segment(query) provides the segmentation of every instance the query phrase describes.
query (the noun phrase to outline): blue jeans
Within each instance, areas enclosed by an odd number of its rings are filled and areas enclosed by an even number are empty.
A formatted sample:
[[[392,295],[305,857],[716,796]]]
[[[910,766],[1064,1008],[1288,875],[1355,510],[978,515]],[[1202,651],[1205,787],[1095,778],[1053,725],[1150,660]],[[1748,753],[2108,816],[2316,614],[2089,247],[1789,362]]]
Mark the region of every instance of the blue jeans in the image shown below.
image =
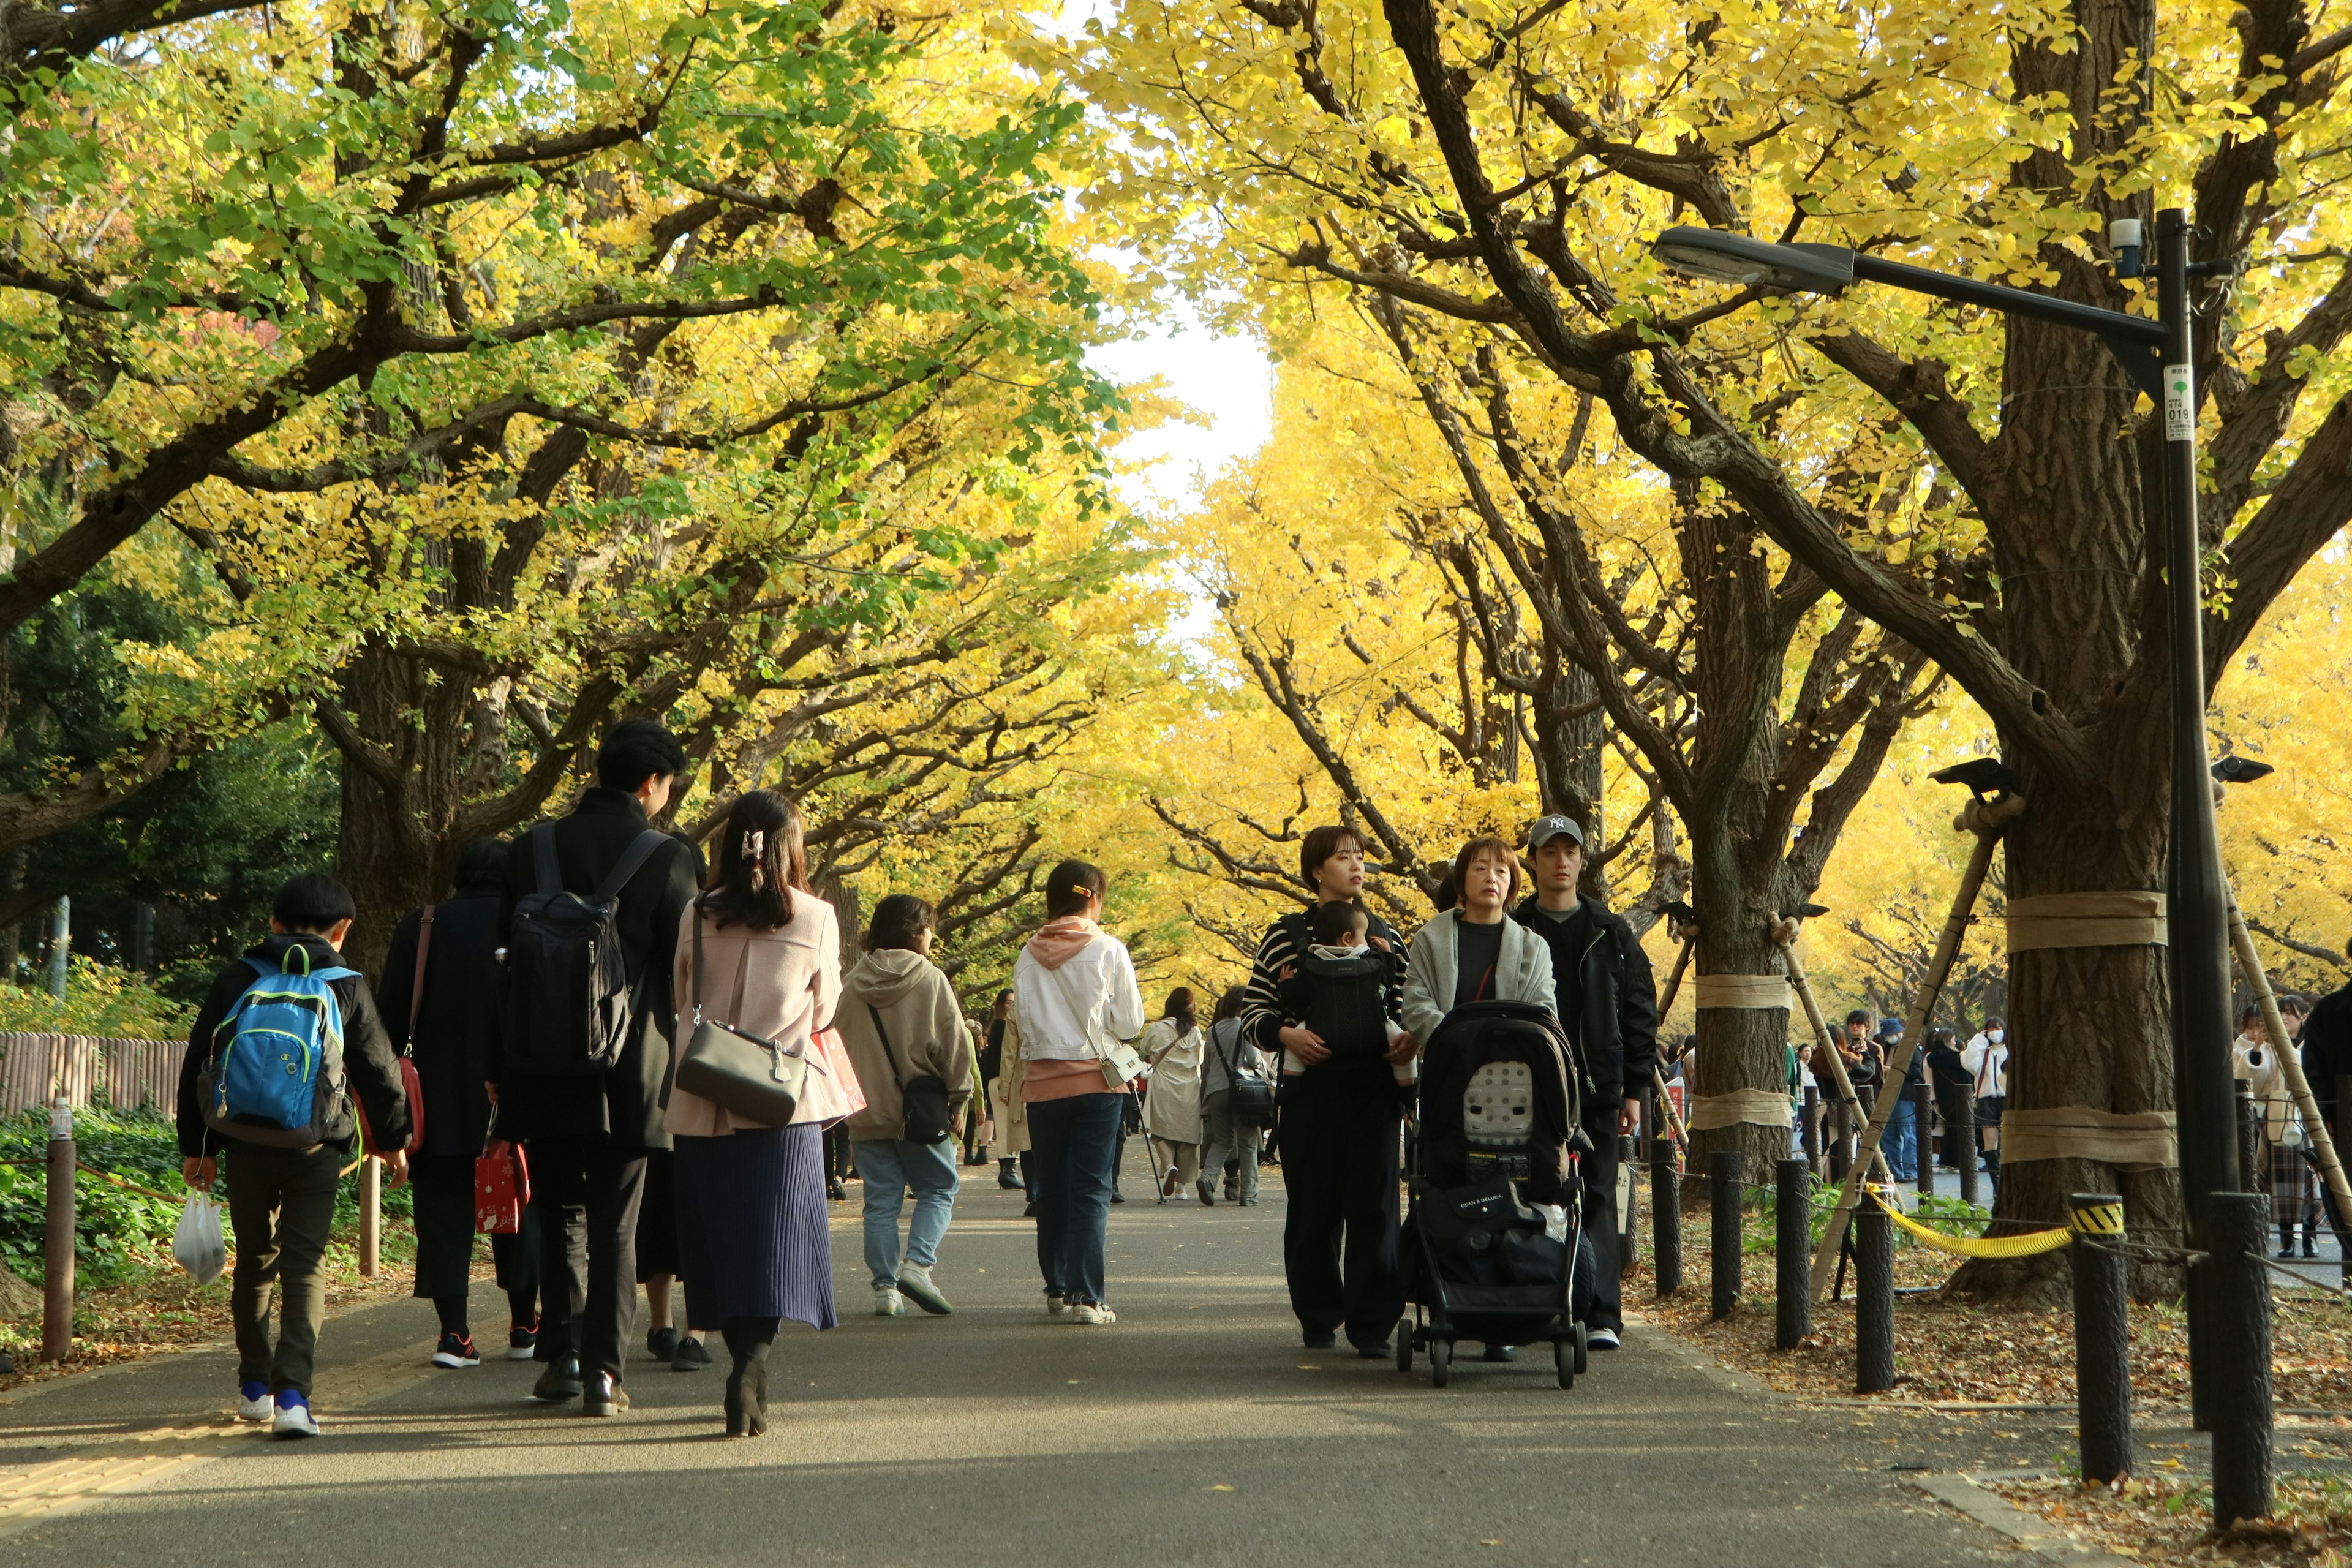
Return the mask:
[[[905,1191],[913,1190],[916,1207],[907,1233],[905,1261],[927,1268],[936,1261],[938,1247],[949,1227],[961,1182],[956,1164],[957,1143],[951,1138],[931,1145],[899,1140],[855,1141],[853,1156],[864,1184],[864,1256],[876,1287],[896,1284],[900,1259],[898,1223]]]
[[[1045,1291],[1073,1302],[1104,1303],[1106,1237],[1114,1155],[1119,1144],[1126,1096],[1097,1091],[1030,1104],[1028,1117],[1036,1182],[1032,1187],[1036,1208],[1038,1260]]]
[[[1908,1092],[1899,1094],[1889,1114],[1880,1146],[1893,1176],[1906,1182],[1916,1181],[1917,1175],[1915,1115],[1916,1104]]]

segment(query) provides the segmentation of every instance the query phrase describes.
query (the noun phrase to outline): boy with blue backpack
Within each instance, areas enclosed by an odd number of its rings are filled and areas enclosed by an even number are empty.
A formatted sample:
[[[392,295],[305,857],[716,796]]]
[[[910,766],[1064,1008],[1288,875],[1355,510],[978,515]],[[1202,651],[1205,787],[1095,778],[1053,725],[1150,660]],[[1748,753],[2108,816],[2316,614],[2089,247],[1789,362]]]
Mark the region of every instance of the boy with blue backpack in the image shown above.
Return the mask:
[[[355,1095],[397,1185],[405,1178],[409,1110],[396,1058],[362,975],[341,962],[340,949],[356,913],[351,893],[330,877],[305,873],[284,883],[274,899],[271,934],[219,973],[194,1025],[180,1078],[178,1122],[185,1180],[200,1191],[213,1188],[224,1154],[236,1257],[231,1300],[239,1363],[239,1419],[270,1422],[278,1437],[315,1437],[320,1429],[309,1407],[317,1334],[323,1316],[322,1263],[342,1168],[358,1155]],[[273,1286],[280,1302],[280,1328],[273,1348],[268,1329]]]

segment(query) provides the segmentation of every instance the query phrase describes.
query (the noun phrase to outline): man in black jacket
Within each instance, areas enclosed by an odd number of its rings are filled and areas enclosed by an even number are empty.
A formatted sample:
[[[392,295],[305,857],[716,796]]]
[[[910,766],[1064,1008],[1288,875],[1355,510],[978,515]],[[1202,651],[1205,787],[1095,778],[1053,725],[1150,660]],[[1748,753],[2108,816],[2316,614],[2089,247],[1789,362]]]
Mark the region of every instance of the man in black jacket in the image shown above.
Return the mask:
[[[199,1078],[220,1058],[222,1024],[239,998],[257,981],[292,966],[299,972],[320,973],[342,967],[339,951],[356,912],[350,892],[327,876],[306,874],[290,879],[275,895],[270,935],[220,972],[197,1016],[184,1058],[177,1100],[178,1132],[185,1182],[197,1190],[211,1191],[226,1153],[229,1211],[236,1246],[231,1304],[239,1360],[240,1418],[270,1421],[278,1436],[315,1436],[320,1429],[308,1406],[325,1291],[321,1268],[342,1167],[357,1152],[360,1132],[351,1097],[356,1096],[388,1157],[394,1185],[405,1179],[409,1111],[396,1059],[362,978],[353,973],[328,983],[339,1008],[345,1092],[327,1118],[321,1142],[302,1150],[268,1146],[216,1132],[204,1121]],[[274,1349],[268,1333],[272,1286],[281,1300],[279,1331]]]
[[[1543,939],[1551,951],[1558,1014],[1574,1046],[1586,1081],[1582,1124],[1595,1150],[1585,1163],[1584,1224],[1594,1243],[1598,1276],[1586,1323],[1593,1349],[1617,1349],[1622,1330],[1619,1247],[1616,1228],[1620,1135],[1639,1129],[1640,1106],[1656,1068],[1657,1007],[1653,973],[1646,955],[1625,921],[1577,891],[1585,859],[1582,827],[1570,816],[1552,815],[1538,819],[1528,834],[1536,891],[1513,912],[1516,920]]]
[[[2352,984],[2313,1003],[2299,1036],[2300,1062],[2309,1086],[2328,1129],[2336,1133],[2339,1156],[2343,1153],[2347,1118],[2337,1103],[2339,1079],[2352,1073]],[[2338,1215],[2333,1194],[2323,1181],[2320,1191],[2344,1258],[2352,1260],[2352,1216]]]
[[[425,1112],[425,1142],[411,1163],[417,1251],[415,1295],[436,1302],[441,1334],[431,1359],[436,1366],[457,1368],[479,1364],[467,1318],[475,1234],[475,1163],[489,1132],[490,1106],[485,1089],[504,1026],[504,973],[497,953],[506,941],[498,921],[509,853],[498,839],[480,839],[464,846],[456,865],[454,898],[405,915],[394,929],[375,1002],[394,1048],[408,1053],[419,1076]],[[509,1296],[510,1317],[508,1360],[530,1360],[538,1329],[538,1208],[527,1207],[520,1233],[490,1237],[499,1287]]]
[[[676,940],[684,911],[697,892],[697,856],[689,842],[675,838],[653,850],[618,892],[617,921],[630,997],[627,1031],[618,1058],[607,1071],[561,1076],[507,1070],[502,1058],[493,1063],[490,1080],[502,1131],[526,1141],[542,1231],[540,1287],[548,1304],[534,1355],[546,1366],[533,1393],[550,1402],[582,1396],[586,1415],[615,1415],[629,1405],[620,1384],[635,1313],[635,1236],[648,1152],[671,1147],[661,1120],[674,1023],[671,977]],[[499,929],[511,937],[515,905],[538,889],[536,834],[551,833],[562,889],[587,897],[621,864],[664,808],[687,758],[674,736],[649,720],[615,724],[598,752],[598,784],[584,791],[572,814],[517,840],[510,848]]]

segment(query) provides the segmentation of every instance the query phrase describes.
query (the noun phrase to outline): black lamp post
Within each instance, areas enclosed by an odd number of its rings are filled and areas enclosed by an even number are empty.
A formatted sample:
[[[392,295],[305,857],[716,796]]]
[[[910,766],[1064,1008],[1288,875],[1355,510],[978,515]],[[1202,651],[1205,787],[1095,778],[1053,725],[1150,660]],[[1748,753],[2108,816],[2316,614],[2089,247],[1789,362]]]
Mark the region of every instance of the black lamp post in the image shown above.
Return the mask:
[[[2188,279],[2222,268],[2189,262],[2186,215],[2177,207],[2158,214],[2156,257],[2158,315],[2157,321],[1941,273],[1822,244],[1777,245],[1736,233],[1689,226],[1669,227],[1654,244],[1662,264],[1685,275],[1724,282],[1835,295],[1855,281],[1876,282],[2096,334],[2162,415],[2165,434],[2163,556],[2167,575],[2172,738],[2168,944],[2179,1161],[2192,1246],[2208,1246],[2207,1197],[2234,1185],[2237,1159],[2230,1049],[2229,938],[2206,742],[2193,379]],[[2126,219],[2110,226],[2123,277],[2139,276],[2141,225]]]

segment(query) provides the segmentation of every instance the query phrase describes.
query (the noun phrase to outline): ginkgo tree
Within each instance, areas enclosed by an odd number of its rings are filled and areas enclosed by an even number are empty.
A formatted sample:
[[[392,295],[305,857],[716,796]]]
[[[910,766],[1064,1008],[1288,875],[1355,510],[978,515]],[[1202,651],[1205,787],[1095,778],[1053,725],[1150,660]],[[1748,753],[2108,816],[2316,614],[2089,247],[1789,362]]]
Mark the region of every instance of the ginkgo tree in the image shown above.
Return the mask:
[[[2160,889],[2167,820],[2161,580],[2147,542],[2148,482],[2161,430],[2099,342],[2053,326],[1864,289],[1818,300],[1674,280],[1651,259],[1648,241],[1674,221],[1860,247],[2122,310],[2147,310],[2141,283],[2118,279],[2102,254],[2109,220],[2188,206],[2199,260],[2221,264],[2197,289],[2196,381],[2206,463],[2210,671],[2221,669],[2297,570],[2352,516],[2352,412],[2334,351],[2352,323],[2352,272],[2342,257],[2342,54],[2352,29],[2322,34],[2297,0],[2216,7],[2126,0],[2059,0],[1970,11],[1913,4],[1567,7],[1550,2],[1133,0],[1076,48],[1050,49],[1117,117],[1102,191],[1128,201],[1166,278],[1296,322],[1344,285],[1493,330],[1561,384],[1596,397],[1627,446],[1668,479],[1735,509],[1801,569],[1943,668],[1990,716],[2032,805],[2007,837],[2011,896]],[[2031,949],[2012,955],[2012,1111],[2099,1118],[2169,1110],[2173,1090],[2162,951],[2142,945]],[[2046,1223],[2074,1190],[2121,1190],[2151,1233],[2179,1225],[2178,1184],[2169,1170],[2068,1154],[2012,1163],[1999,1194],[2002,1217]],[[2032,1261],[1972,1267],[1972,1287],[2032,1298],[2063,1289],[2063,1269]],[[1828,459],[1860,430],[1874,434],[1885,487]]]
[[[510,610],[556,487],[603,442],[691,455],[756,443],[769,458],[835,438],[825,421],[981,375],[996,378],[1004,454],[1067,453],[1110,403],[1077,360],[1093,288],[1051,235],[1056,190],[1040,161],[1076,111],[999,68],[958,100],[932,92],[925,71],[970,38],[966,17],[902,18],[885,6],[803,0],[677,9],[592,0],[577,5],[98,6],[13,12],[0,88],[12,124],[0,157],[0,384],[10,494],[0,638],[161,523],[223,539],[222,512],[267,524],[269,498],[320,496],[382,543],[384,515],[449,497],[447,567],[488,607]],[[0,846],[106,807],[193,747],[298,702],[316,655],[288,672],[247,666],[242,683],[159,702],[109,765],[0,803]],[[725,325],[737,352],[697,384],[690,363]],[[272,548],[302,553],[299,526]],[[373,487],[372,519],[349,495]]]

